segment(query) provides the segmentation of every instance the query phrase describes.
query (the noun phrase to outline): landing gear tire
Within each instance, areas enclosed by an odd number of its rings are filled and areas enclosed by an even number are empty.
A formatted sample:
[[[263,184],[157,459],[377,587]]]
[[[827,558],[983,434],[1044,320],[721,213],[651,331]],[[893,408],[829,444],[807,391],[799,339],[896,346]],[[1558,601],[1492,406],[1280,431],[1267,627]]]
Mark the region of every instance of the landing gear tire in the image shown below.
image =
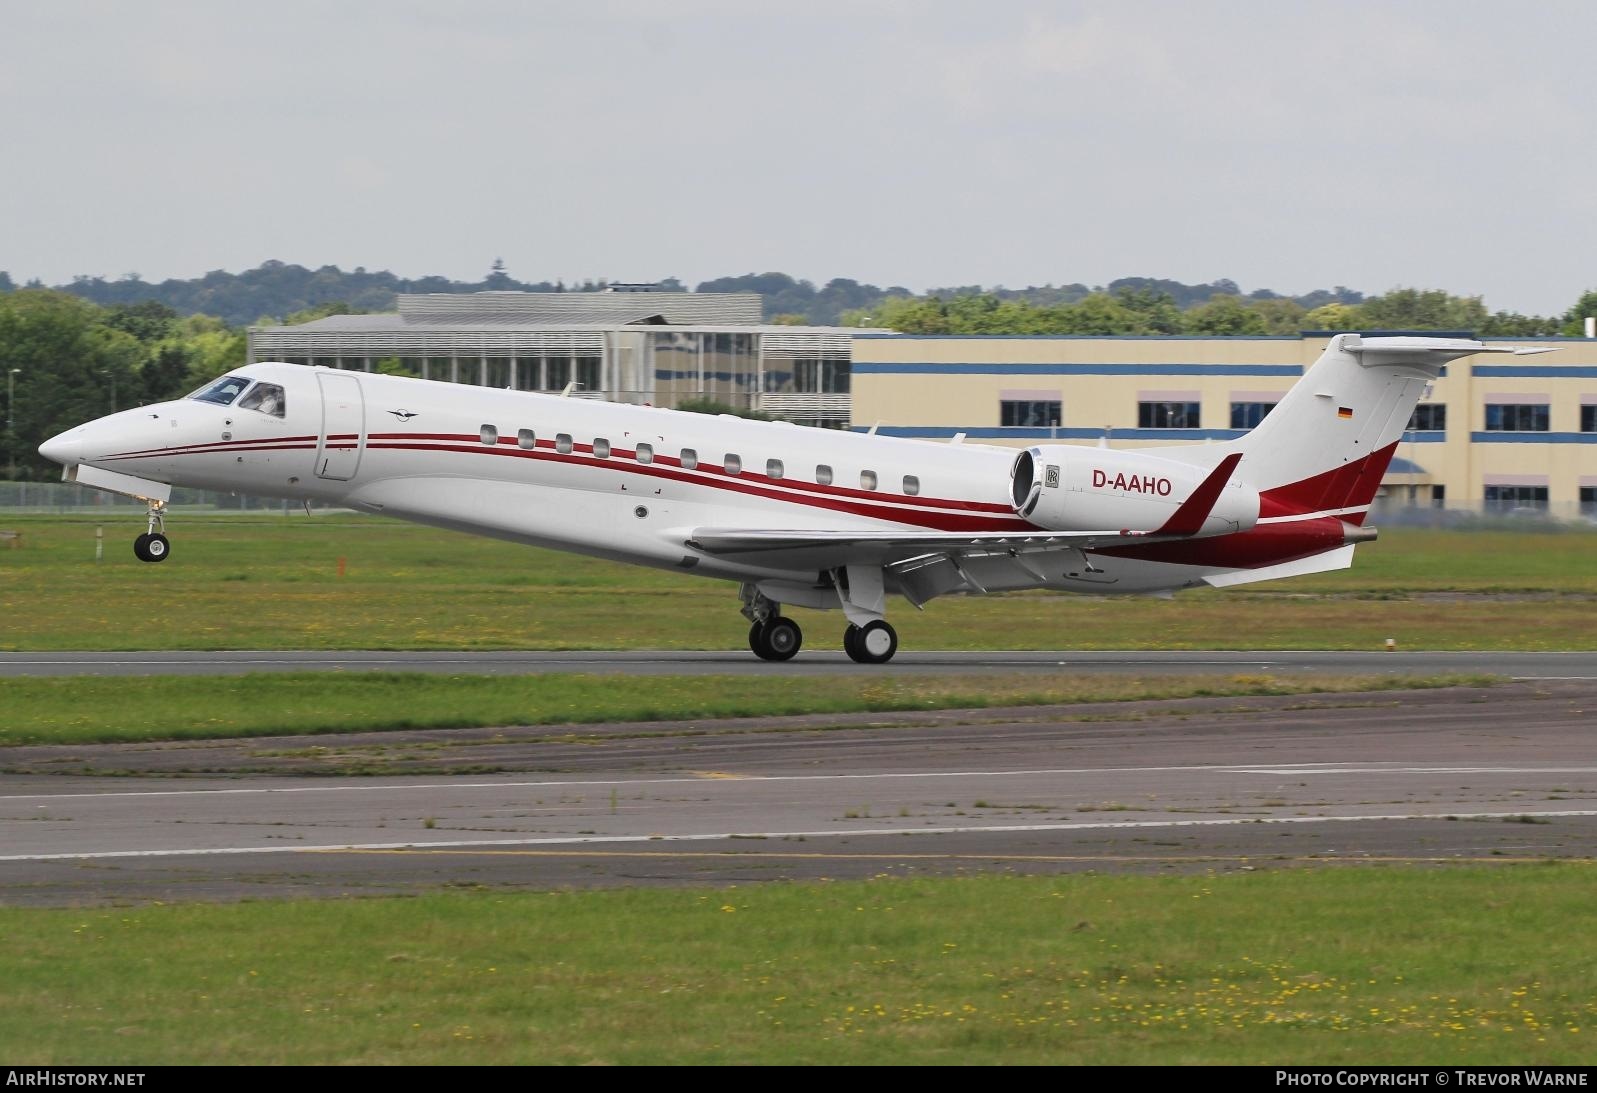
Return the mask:
[[[170,547],[169,541],[164,534],[156,533],[146,533],[138,536],[134,543],[134,553],[137,559],[144,562],[151,563],[163,561],[169,555]]]
[[[785,661],[791,659],[802,646],[802,632],[799,626],[789,618],[779,616],[753,624],[749,636],[750,649],[758,656],[769,661]]]
[[[898,647],[898,641],[895,629],[884,620],[874,620],[862,628],[851,624],[845,632],[843,642],[845,651],[853,661],[864,664],[882,664],[892,659]]]

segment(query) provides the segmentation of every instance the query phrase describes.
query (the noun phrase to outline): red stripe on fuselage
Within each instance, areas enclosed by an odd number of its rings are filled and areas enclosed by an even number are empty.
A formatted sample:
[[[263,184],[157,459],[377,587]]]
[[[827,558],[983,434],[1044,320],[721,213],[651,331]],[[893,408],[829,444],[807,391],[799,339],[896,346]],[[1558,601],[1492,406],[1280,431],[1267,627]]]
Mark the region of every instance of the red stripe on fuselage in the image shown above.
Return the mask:
[[[603,459],[578,453],[576,445],[571,455],[542,450],[544,442],[539,440],[539,451],[517,448],[451,446],[402,442],[367,443],[368,449],[389,450],[436,451],[539,460],[655,478],[780,501],[805,507],[829,510],[928,529],[948,531],[1030,531],[1041,530],[1015,516],[1004,518],[929,511],[922,500],[896,497],[870,505],[839,497],[811,496],[785,491],[787,481],[749,472],[728,476],[720,465],[701,463],[696,471],[684,471],[660,466],[661,458],[649,464],[615,458]],[[895,506],[919,500],[921,508],[900,508]]]

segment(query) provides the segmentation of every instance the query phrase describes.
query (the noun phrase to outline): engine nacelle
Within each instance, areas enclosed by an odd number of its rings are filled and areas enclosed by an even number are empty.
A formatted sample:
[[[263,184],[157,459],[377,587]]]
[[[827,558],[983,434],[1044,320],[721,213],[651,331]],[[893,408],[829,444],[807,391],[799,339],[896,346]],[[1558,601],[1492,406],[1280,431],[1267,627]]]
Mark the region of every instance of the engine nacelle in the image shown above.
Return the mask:
[[[1012,468],[1011,496],[1016,512],[1037,526],[1056,531],[1158,531],[1203,482],[1212,470],[1142,453],[1064,445],[1030,447],[1018,456]],[[1211,536],[1243,531],[1255,526],[1259,513],[1259,493],[1233,479],[1224,486],[1196,536]]]

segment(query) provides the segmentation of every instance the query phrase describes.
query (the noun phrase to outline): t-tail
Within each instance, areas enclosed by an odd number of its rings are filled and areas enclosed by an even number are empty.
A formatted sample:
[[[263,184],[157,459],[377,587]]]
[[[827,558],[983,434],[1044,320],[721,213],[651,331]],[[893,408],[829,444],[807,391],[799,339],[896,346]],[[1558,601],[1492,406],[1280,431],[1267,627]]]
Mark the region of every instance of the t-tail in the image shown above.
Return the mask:
[[[1333,337],[1325,351],[1255,429],[1236,441],[1209,448],[1204,463],[1235,453],[1243,455],[1235,476],[1259,492],[1262,518],[1285,513],[1319,513],[1336,516],[1355,526],[1363,523],[1418,400],[1449,362],[1475,353],[1538,353],[1548,349],[1485,345],[1471,339],[1343,334]]]

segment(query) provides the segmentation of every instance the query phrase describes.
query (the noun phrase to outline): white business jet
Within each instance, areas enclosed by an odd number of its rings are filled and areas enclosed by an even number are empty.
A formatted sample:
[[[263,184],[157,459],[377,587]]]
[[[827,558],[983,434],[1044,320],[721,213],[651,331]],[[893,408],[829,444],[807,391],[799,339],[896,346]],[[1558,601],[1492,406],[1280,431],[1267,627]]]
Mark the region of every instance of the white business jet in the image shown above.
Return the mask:
[[[174,485],[337,505],[462,531],[737,582],[754,654],[779,662],[798,653],[803,636],[781,605],[841,609],[848,620],[842,646],[856,662],[884,663],[897,652],[897,634],[885,617],[890,593],[920,606],[940,595],[1045,588],[1071,591],[1149,593],[1199,586],[1227,586],[1348,567],[1356,543],[1376,537],[1363,522],[1413,407],[1446,362],[1480,352],[1543,352],[1460,339],[1340,335],[1256,429],[1233,441],[1145,450],[1046,444],[1022,450],[894,438],[282,363],[259,363],[234,371],[186,398],[117,413],[65,431],[40,446],[41,454],[64,465],[65,480],[147,501],[148,527],[133,548],[148,563],[168,558],[164,513]]]

